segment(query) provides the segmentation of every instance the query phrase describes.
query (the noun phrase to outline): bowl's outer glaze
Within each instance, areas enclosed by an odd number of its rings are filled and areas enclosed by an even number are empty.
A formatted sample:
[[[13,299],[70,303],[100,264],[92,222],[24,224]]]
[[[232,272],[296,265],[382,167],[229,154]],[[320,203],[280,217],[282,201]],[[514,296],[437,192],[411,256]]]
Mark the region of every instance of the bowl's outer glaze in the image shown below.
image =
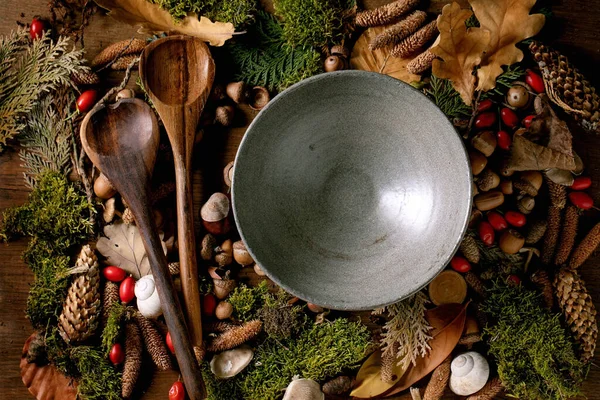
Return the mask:
[[[300,82],[274,98],[251,124],[240,146],[235,162],[232,191],[234,214],[239,231],[251,254],[269,277],[289,292],[307,301],[330,308],[348,310],[370,309],[399,301],[422,288],[444,268],[457,249],[465,232],[471,210],[472,180],[468,158],[462,141],[444,114],[422,94],[405,83],[384,75],[359,71],[343,71],[319,75]]]

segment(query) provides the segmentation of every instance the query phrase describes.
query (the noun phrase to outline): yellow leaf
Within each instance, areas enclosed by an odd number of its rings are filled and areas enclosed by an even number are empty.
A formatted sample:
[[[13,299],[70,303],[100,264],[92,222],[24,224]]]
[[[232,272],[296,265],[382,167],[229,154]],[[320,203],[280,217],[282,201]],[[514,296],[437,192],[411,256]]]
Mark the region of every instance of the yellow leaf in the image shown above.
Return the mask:
[[[407,369],[409,363],[401,363],[401,365],[394,364],[392,372],[396,379],[388,383],[384,382],[381,378],[381,360],[382,352],[378,349],[363,363],[357,375],[356,380],[355,387],[350,395],[356,398],[370,398],[378,396],[390,390],[400,379]]]
[[[486,54],[478,71],[478,90],[489,90],[495,88],[496,78],[503,72],[502,65],[509,65],[523,60],[523,53],[515,45],[520,42],[537,34],[542,28],[545,22],[545,17],[541,14],[528,14],[537,0],[468,0],[480,24],[481,28],[489,30],[491,34],[489,46],[486,50]]]
[[[437,23],[440,34],[438,43],[430,50],[444,61],[434,59],[432,72],[438,77],[451,80],[454,88],[460,93],[461,97],[466,104],[471,105],[475,86],[475,77],[473,73],[473,68],[480,63],[485,49],[488,45],[490,37],[489,31],[479,28],[466,28],[465,21],[471,16],[472,12],[468,10],[462,10],[457,2],[444,6],[442,13],[438,18]]]
[[[207,42],[213,46],[222,46],[227,40],[231,38],[235,30],[233,23],[213,22],[209,19],[204,17],[199,18],[194,14],[190,14],[180,22],[175,22],[169,13],[155,4],[151,4],[145,0],[94,0],[99,6],[110,11],[109,15],[121,22],[140,27],[139,33],[160,32],[174,32],[197,37]]]

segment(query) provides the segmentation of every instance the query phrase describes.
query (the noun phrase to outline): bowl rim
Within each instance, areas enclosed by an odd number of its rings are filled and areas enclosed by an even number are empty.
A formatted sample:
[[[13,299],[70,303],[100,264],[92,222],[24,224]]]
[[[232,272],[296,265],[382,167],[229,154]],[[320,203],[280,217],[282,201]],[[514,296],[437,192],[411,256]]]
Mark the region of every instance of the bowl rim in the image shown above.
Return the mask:
[[[449,254],[447,259],[442,263],[438,272],[431,278],[417,288],[401,298],[379,304],[371,304],[359,306],[353,305],[336,304],[320,301],[312,296],[308,296],[282,282],[278,277],[270,272],[268,268],[259,262],[253,249],[247,243],[244,232],[240,226],[236,204],[235,180],[238,173],[235,167],[242,151],[248,141],[249,133],[260,120],[262,115],[274,105],[300,88],[322,80],[332,79],[340,76],[361,77],[370,77],[383,80],[395,85],[404,86],[424,97],[436,108],[447,125],[455,132],[463,151],[469,181],[468,190],[468,199],[466,209],[472,210],[473,204],[473,177],[469,161],[468,151],[462,138],[448,118],[436,104],[423,93],[408,83],[385,74],[360,70],[344,70],[324,73],[310,77],[296,83],[278,94],[256,115],[247,128],[238,147],[234,161],[234,168],[231,186],[231,200],[234,219],[240,237],[253,259],[272,281],[289,293],[309,303],[313,303],[325,308],[343,311],[366,311],[384,307],[409,298],[422,290],[432,282],[448,265],[459,249],[461,243],[467,232],[471,213],[467,211],[464,223],[453,249]]]

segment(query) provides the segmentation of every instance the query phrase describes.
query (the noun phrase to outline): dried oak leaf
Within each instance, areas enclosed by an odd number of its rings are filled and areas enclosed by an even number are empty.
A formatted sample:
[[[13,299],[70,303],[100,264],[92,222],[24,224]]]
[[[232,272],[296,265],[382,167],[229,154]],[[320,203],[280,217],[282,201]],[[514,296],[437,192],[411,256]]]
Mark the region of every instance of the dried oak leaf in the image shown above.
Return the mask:
[[[486,50],[485,56],[477,73],[478,79],[477,89],[486,91],[494,88],[496,84],[496,78],[503,73],[502,66],[522,61],[524,56],[522,51],[517,48],[516,44],[537,34],[542,28],[545,22],[545,17],[541,14],[528,14],[537,0],[468,0],[482,29],[488,30],[491,34],[489,44]]]
[[[521,135],[515,135],[511,150],[511,154],[507,166],[508,170],[516,171],[539,170],[544,170],[553,168],[557,168],[563,170],[572,171],[576,169],[574,158],[558,151],[552,149],[535,143],[525,138]]]
[[[538,136],[547,136],[548,142],[547,147],[573,157],[572,140],[572,135],[566,123],[559,118],[551,107],[548,97],[545,95],[538,95],[534,102],[534,107],[537,114],[536,118],[532,120],[529,130],[530,134]]]
[[[433,60],[432,72],[438,77],[451,80],[454,88],[460,93],[462,99],[467,105],[471,104],[475,87],[475,77],[473,73],[473,68],[480,64],[485,49],[488,45],[490,38],[490,32],[480,28],[467,28],[465,22],[473,13],[468,10],[462,10],[459,4],[455,2],[443,7],[442,14],[438,16],[437,25],[440,33],[437,44],[429,50],[443,60]]]
[[[111,225],[104,226],[104,237],[99,238],[97,245],[97,250],[105,257],[110,265],[118,266],[123,269],[137,279],[150,273],[150,264],[143,243],[141,235],[137,227],[132,224],[125,224],[121,220]],[[161,243],[164,253],[167,253],[166,243],[162,242],[164,234],[160,234]]]
[[[102,8],[109,10],[109,15],[121,22],[140,27],[139,33],[162,32],[174,32],[197,37],[213,46],[222,46],[227,40],[231,38],[235,30],[233,23],[217,22],[213,22],[209,19],[205,17],[198,18],[195,14],[190,14],[181,21],[176,22],[169,13],[156,4],[152,4],[145,0],[93,0]]]

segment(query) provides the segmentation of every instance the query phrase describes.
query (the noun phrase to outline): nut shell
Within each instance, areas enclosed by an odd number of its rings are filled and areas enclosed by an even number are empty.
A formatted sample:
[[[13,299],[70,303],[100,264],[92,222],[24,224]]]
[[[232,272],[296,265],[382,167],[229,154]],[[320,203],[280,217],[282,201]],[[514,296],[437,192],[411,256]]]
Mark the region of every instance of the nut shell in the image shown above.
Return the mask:
[[[266,106],[270,100],[270,95],[267,89],[260,86],[256,86],[251,89],[250,96],[250,101],[249,106],[254,110],[260,110]]]

